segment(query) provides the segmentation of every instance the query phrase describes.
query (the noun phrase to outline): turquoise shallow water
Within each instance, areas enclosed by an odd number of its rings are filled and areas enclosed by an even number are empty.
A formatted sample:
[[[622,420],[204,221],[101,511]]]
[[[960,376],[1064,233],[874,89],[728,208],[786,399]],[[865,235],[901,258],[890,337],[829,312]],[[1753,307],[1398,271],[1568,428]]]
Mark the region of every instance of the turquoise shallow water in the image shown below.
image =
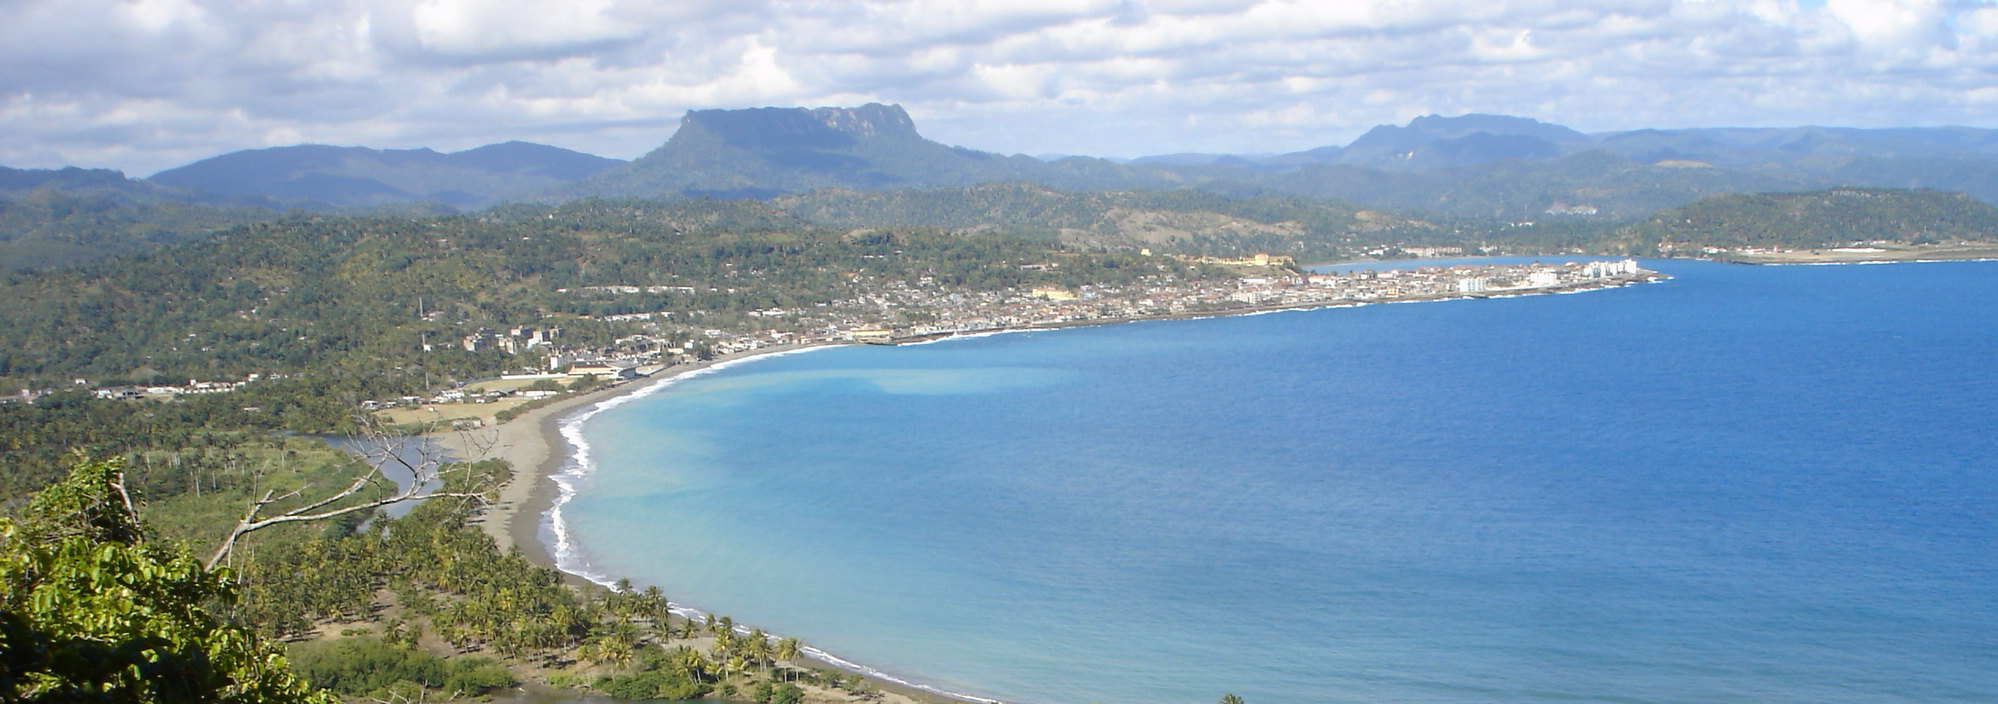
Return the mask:
[[[674,600],[792,636],[859,663],[944,689],[1022,702],[1211,702],[1231,691],[1251,702],[1998,702],[1998,318],[1998,263],[1760,268],[1667,260],[1670,282],[1583,294],[1380,306],[1012,334],[902,348],[842,348],[764,359],[686,380],[594,415],[578,429],[591,458],[564,513],[572,569],[662,586]]]

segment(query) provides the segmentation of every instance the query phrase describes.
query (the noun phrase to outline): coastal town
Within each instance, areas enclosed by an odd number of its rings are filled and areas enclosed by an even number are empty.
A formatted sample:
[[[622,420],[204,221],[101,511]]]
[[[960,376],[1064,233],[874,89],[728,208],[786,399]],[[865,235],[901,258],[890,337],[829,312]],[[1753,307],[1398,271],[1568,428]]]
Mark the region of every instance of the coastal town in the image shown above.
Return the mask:
[[[1161,277],[1132,286],[1037,287],[993,292],[970,292],[938,286],[932,280],[861,282],[864,293],[804,309],[756,311],[757,330],[734,330],[700,327],[675,320],[672,312],[617,314],[601,320],[630,326],[634,333],[603,346],[563,346],[561,327],[520,325],[501,330],[480,326],[455,344],[468,352],[498,351],[521,357],[527,363],[502,379],[522,384],[470,388],[458,383],[430,395],[362,401],[362,410],[377,411],[406,406],[534,400],[560,395],[579,378],[596,385],[622,383],[672,366],[772,348],[837,344],[892,344],[1006,330],[1052,328],[1148,319],[1213,316],[1271,310],[1406,301],[1522,295],[1623,285],[1662,278],[1633,260],[1518,264],[1478,264],[1320,273],[1300,270],[1286,258],[1260,255],[1238,259],[1205,259],[1203,263],[1240,266],[1241,276],[1187,282]],[[223,393],[256,382],[259,375],[236,381],[189,380],[185,385],[109,386],[90,390],[99,398],[126,400],[169,400],[181,395]],[[598,286],[571,292],[577,295],[635,293],[637,286]],[[43,392],[24,391],[8,400],[31,401]],[[559,379],[566,384],[532,383]]]
[[[756,311],[754,330],[710,328],[680,320],[670,311],[603,316],[602,320],[628,326],[633,332],[605,346],[564,345],[561,326],[478,327],[454,344],[472,352],[499,351],[520,358],[520,367],[493,384],[453,383],[428,395],[361,401],[362,411],[383,411],[406,407],[536,401],[577,389],[626,382],[670,367],[770,349],[837,344],[894,344],[1006,330],[1053,328],[1149,319],[1200,317],[1277,310],[1409,301],[1526,295],[1618,286],[1663,278],[1632,260],[1513,264],[1487,264],[1318,272],[1301,269],[1286,258],[1262,255],[1237,259],[1205,259],[1201,263],[1233,266],[1240,275],[1184,282],[1163,275],[1128,286],[1035,287],[977,293],[940,286],[930,279],[857,282],[858,295],[801,309]],[[116,386],[92,389],[98,398],[168,400],[180,395],[228,392],[257,381],[255,376],[241,381],[192,381],[180,386]],[[576,296],[640,292],[637,286],[602,286],[568,292]],[[12,398],[32,401],[33,391]]]
[[[1005,330],[1049,328],[1146,319],[1219,315],[1292,308],[1308,308],[1386,302],[1520,295],[1623,285],[1662,277],[1631,260],[1509,265],[1487,264],[1320,273],[1302,272],[1287,266],[1272,266],[1266,256],[1260,269],[1238,277],[1198,281],[1156,280],[1133,286],[1032,287],[1028,289],[978,293],[951,290],[925,282],[887,282],[862,295],[801,310],[762,310],[759,318],[771,326],[747,333],[676,325],[668,313],[613,316],[646,330],[597,349],[548,348],[542,372],[626,379],[662,365],[695,361],[696,357],[748,352],[773,346],[853,343],[891,344]],[[669,343],[691,335],[705,345],[698,351]],[[475,335],[466,344],[479,344]]]

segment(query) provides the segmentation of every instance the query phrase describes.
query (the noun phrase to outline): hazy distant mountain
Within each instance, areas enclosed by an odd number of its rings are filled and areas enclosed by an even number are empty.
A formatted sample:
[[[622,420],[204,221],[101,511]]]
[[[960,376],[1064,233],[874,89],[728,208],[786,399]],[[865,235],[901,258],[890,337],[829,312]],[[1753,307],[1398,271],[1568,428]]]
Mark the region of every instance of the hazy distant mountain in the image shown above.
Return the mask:
[[[1472,114],[1454,117],[1424,116],[1411,121],[1407,126],[1382,125],[1373,128],[1350,144],[1340,147],[1324,147],[1279,157],[1272,162],[1282,164],[1335,163],[1396,170],[1415,170],[1470,167],[1503,160],[1541,160],[1557,158],[1571,152],[1568,146],[1589,143],[1589,137],[1569,128],[1520,117]]]
[[[942,144],[921,137],[907,113],[896,105],[870,104],[853,108],[766,108],[689,111],[674,135],[660,148],[626,165],[605,171],[558,193],[564,197],[634,197],[699,196],[757,198],[829,188],[870,190],[1022,181],[1075,190],[1169,186],[1184,183],[1177,175],[1098,159],[1071,156],[1050,162],[1023,155],[1006,156]]]
[[[515,141],[445,154],[428,149],[399,150],[305,145],[234,152],[155,174],[150,182],[220,194],[264,196],[299,207],[375,207],[408,203],[435,203],[462,209],[481,208],[573,182],[624,162],[554,147]]]
[[[108,169],[84,169],[76,167],[66,167],[59,169],[17,169],[0,167],[0,199],[18,199],[40,191],[48,191],[72,197],[97,199],[123,205],[134,205],[156,203],[181,203],[238,206],[264,206],[272,204],[265,199],[254,197],[232,197],[127,178],[122,172]]]

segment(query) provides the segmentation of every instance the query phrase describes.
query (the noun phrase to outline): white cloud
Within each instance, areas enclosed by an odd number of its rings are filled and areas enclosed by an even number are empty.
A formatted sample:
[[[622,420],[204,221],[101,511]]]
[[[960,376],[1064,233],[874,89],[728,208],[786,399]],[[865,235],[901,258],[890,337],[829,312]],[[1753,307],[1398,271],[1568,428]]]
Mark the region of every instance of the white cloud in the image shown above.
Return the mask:
[[[1576,0],[1323,2],[1318,0],[762,0],[579,0],[559,4],[519,0],[325,0],[243,3],[226,0],[14,0],[0,5],[0,161],[9,166],[105,165],[143,174],[221,152],[300,140],[385,147],[458,149],[516,137],[627,158],[657,147],[686,109],[899,101],[934,139],[997,151],[1131,155],[1175,151],[1282,151],[1345,142],[1371,126],[1431,112],[1518,113],[1587,130],[1733,124],[1991,124],[1989,78],[1998,65],[1998,11],[1989,0],[1829,0],[1820,7],[1794,0]]]
[[[574,49],[635,38],[643,34],[646,27],[621,16],[612,0],[566,0],[562,2],[539,2],[532,0],[422,0],[411,7],[410,16],[416,38],[425,50],[446,55],[508,57],[551,50]]]

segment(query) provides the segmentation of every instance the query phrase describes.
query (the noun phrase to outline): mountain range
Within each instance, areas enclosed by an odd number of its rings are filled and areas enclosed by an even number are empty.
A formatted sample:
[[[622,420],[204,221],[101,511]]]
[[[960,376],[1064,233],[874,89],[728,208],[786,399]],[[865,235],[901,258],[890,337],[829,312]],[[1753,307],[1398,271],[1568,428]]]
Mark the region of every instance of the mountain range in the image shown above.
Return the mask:
[[[1915,187],[1957,191],[1998,203],[1998,130],[1961,127],[1859,129],[1829,127],[1648,129],[1591,134],[1527,118],[1501,115],[1424,116],[1403,125],[1378,125],[1350,143],[1276,155],[1179,154],[1119,161],[1087,157],[1040,158],[978,151],[929,141],[900,106],[872,104],[850,108],[765,108],[690,111],[664,144],[630,163],[530,142],[510,142],[450,153],[307,145],[232,152],[131,181],[112,171],[0,171],[0,198],[11,198],[36,187],[118,194],[131,201],[167,201],[325,210],[399,206],[474,210],[509,201],[557,202],[582,198],[765,198],[831,188],[865,191],[1018,182],[1071,191],[1198,189],[1232,195],[1285,194],[1350,201],[1363,206],[1506,219],[1529,218],[1548,213],[1628,220],[1712,194],[1850,186]]]
[[[155,184],[227,196],[266,198],[283,204],[361,207],[426,202],[462,209],[476,209],[524,197],[582,179],[624,162],[545,145],[514,141],[445,154],[428,149],[390,150],[319,145],[304,145],[233,152],[158,173],[146,180]]]
[[[1379,125],[1349,143],[1274,155],[1176,154],[1122,161],[1088,157],[1010,157],[927,140],[900,106],[871,104],[851,108],[765,108],[690,111],[660,148],[628,162],[527,142],[507,142],[456,152],[305,145],[232,152],[134,180],[112,170],[0,170],[0,265],[68,263],[195,238],[215,226],[273,218],[288,210],[425,214],[473,211],[508,202],[557,203],[589,198],[684,199],[790,199],[832,223],[859,209],[887,218],[918,205],[932,210],[901,224],[928,222],[938,213],[983,213],[994,200],[1021,202],[1022,191],[992,191],[974,186],[1011,183],[1076,194],[1192,190],[1227,198],[1306,198],[1483,229],[1532,221],[1630,222],[1710,196],[1852,187],[1935,189],[1998,204],[1998,130],[1958,127],[1859,129],[1829,127],[1648,129],[1591,134],[1529,118],[1499,115],[1424,116],[1403,125]],[[1084,227],[1043,223],[1027,230],[1103,230],[1101,223]],[[1001,214],[996,222],[1019,224],[1017,214]],[[883,200],[876,194],[919,191]]]

